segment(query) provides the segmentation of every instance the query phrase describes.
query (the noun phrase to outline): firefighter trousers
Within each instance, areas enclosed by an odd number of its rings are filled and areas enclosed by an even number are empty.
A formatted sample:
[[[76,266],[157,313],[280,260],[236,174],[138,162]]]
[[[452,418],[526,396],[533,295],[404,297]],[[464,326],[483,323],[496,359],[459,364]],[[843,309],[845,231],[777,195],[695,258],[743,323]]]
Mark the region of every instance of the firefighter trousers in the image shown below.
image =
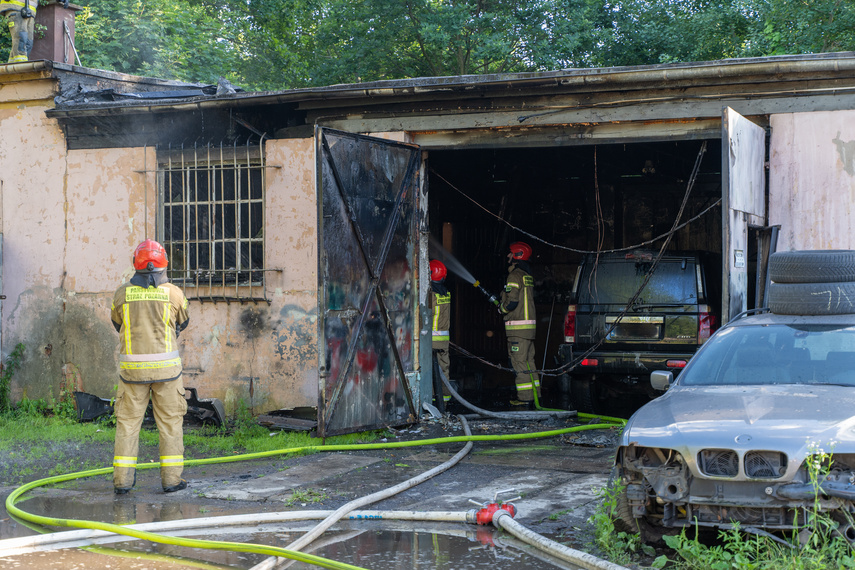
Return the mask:
[[[534,400],[533,389],[537,390],[538,401],[540,401],[540,377],[534,359],[534,340],[517,337],[507,337],[509,355],[512,367],[516,373],[515,380],[518,401],[530,402]]]
[[[31,17],[27,18],[22,18],[20,10],[9,10],[3,13],[6,18],[6,22],[11,35],[12,45],[9,56],[8,63],[15,63],[28,61],[29,53],[33,47],[34,29],[34,22],[35,18]]]
[[[139,443],[139,433],[150,398],[159,435],[159,450],[161,469],[161,481],[164,488],[171,487],[180,483],[183,470],[183,419],[187,409],[182,379],[179,375],[177,379],[164,382],[142,383],[129,383],[120,380],[115,404],[116,426],[113,479],[115,488],[129,489],[134,485]]]

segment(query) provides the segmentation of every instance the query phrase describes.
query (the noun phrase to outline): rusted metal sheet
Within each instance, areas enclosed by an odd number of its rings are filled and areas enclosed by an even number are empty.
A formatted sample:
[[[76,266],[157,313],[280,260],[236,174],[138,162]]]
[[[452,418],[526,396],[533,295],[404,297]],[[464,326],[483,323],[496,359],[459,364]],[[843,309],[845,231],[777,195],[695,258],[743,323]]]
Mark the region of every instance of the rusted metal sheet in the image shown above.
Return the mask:
[[[722,186],[723,198],[723,301],[722,314],[728,320],[747,309],[748,273],[748,225],[765,225],[765,130],[727,106],[723,112],[723,182]]]
[[[418,147],[326,129],[318,129],[317,147],[321,219],[319,230],[319,313],[321,317],[319,350],[321,354],[318,434],[323,436],[415,422],[416,416],[408,375],[414,368],[417,292],[414,280],[418,239],[416,232],[416,193],[421,154]]]
[[[769,220],[771,224],[780,224],[778,250],[807,249],[855,249],[855,134],[855,110],[843,111],[776,114],[771,116]]]

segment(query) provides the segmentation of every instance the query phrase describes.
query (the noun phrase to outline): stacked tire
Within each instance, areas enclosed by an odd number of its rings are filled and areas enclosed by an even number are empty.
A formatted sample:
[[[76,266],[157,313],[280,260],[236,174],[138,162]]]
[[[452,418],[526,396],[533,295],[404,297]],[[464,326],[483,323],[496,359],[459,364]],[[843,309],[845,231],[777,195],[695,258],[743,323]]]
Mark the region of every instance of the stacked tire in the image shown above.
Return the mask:
[[[769,309],[774,313],[790,315],[826,315],[855,313],[855,250],[799,250],[773,253],[770,257],[769,272],[771,283],[769,293]]]

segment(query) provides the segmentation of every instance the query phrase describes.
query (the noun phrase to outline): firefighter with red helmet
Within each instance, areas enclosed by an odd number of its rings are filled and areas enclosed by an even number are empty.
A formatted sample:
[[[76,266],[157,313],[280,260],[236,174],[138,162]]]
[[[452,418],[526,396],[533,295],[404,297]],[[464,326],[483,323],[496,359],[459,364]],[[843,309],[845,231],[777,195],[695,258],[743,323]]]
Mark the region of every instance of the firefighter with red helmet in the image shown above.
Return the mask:
[[[166,273],[168,261],[164,248],[156,241],[147,238],[134,250],[133,261],[135,272],[129,282],[122,285],[115,292],[111,309],[111,319],[120,336],[118,393],[115,400],[116,427],[113,482],[115,494],[127,494],[134,485],[139,443],[139,432],[150,399],[159,434],[159,450],[162,488],[166,493],[186,489],[187,483],[183,478],[183,419],[187,409],[182,378],[182,362],[178,351],[177,336],[189,323],[188,302],[180,288],[169,282]]]
[[[540,379],[534,360],[534,342],[536,330],[536,319],[533,289],[534,282],[529,262],[533,250],[527,243],[519,241],[510,244],[508,256],[508,277],[500,298],[499,311],[503,317],[507,340],[508,351],[512,367],[516,373],[515,379],[517,399],[510,402],[515,406],[525,406],[530,408],[540,400]]]
[[[446,266],[440,260],[431,260],[429,264],[431,273],[431,290],[429,296],[429,302],[432,324],[432,344],[433,354],[444,376],[450,381],[449,371],[450,361],[449,355],[451,307],[451,295],[445,283],[447,272]],[[441,383],[441,390],[443,401],[450,401],[450,393],[444,383]],[[439,397],[440,390],[435,389],[437,400]],[[444,411],[444,404],[440,409]],[[439,388],[439,383],[434,385]]]

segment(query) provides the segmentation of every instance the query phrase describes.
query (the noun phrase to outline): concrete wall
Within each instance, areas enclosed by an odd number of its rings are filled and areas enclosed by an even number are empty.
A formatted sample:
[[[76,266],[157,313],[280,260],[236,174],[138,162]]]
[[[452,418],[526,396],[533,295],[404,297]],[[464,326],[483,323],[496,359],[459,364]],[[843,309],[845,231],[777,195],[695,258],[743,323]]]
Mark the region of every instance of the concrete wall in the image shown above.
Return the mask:
[[[0,140],[0,198],[2,202],[3,262],[3,294],[7,297],[2,302],[2,355],[4,359],[20,341],[26,345],[24,366],[14,379],[12,389],[13,397],[46,398],[57,395],[62,363],[63,339],[62,320],[65,307],[63,289],[67,243],[65,219],[66,193],[65,179],[66,167],[64,137],[55,122],[46,118],[45,110],[53,105],[53,81],[36,74],[15,77],[16,82],[3,84],[0,90]]]
[[[312,138],[267,141],[265,245],[266,268],[273,270],[265,273],[265,288],[270,304],[207,303],[191,302],[191,325],[180,337],[187,376],[184,384],[199,388],[200,396],[221,398],[229,409],[241,399],[257,413],[276,409],[317,405],[318,388],[317,325],[317,211],[314,177],[314,144]]]
[[[105,149],[67,151],[63,135],[55,122],[44,115],[53,98],[51,81],[42,79],[0,91],[0,130],[21,135],[0,137],[3,252],[2,358],[6,357],[19,342],[26,346],[24,363],[13,379],[12,395],[16,401],[24,397],[58,400],[61,384],[106,398],[112,397],[117,380],[118,337],[108,317],[114,290],[133,275],[131,259],[134,246],[147,237],[156,237],[157,220],[156,153],[154,148]],[[241,400],[256,413],[285,408],[317,405],[318,385],[317,328],[317,212],[314,176],[314,146],[312,138],[267,141],[265,245],[265,296],[271,303],[190,302],[191,324],[179,337],[185,368],[185,386],[198,388],[200,397],[219,397],[231,413]]]
[[[781,225],[778,246],[779,251],[798,249],[855,249],[855,220],[852,215],[855,208],[855,110],[839,111],[778,114],[771,116],[771,129],[769,223]]]

